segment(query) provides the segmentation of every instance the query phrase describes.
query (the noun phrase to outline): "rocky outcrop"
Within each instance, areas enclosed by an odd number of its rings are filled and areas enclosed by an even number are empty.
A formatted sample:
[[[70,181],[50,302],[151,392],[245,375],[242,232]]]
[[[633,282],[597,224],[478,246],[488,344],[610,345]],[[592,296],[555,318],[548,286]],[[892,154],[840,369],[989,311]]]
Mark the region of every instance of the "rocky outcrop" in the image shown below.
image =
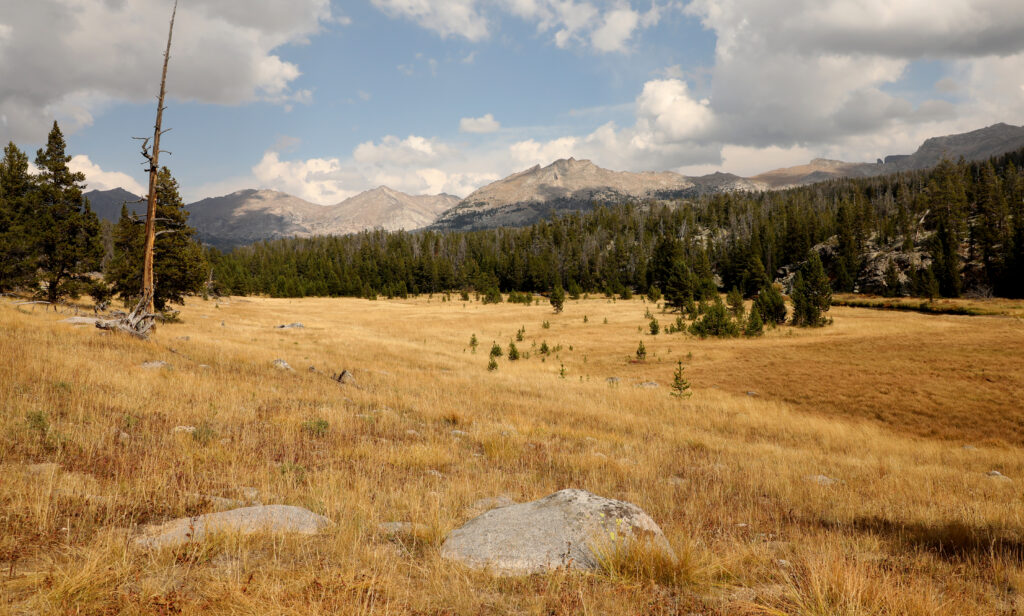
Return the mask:
[[[641,544],[673,560],[675,556],[659,526],[637,506],[626,502],[601,497],[582,490],[570,489],[557,492],[537,501],[495,508],[475,518],[450,533],[440,549],[442,557],[473,568],[486,569],[498,575],[526,575],[564,568],[583,570],[597,570],[604,559],[621,550]]]

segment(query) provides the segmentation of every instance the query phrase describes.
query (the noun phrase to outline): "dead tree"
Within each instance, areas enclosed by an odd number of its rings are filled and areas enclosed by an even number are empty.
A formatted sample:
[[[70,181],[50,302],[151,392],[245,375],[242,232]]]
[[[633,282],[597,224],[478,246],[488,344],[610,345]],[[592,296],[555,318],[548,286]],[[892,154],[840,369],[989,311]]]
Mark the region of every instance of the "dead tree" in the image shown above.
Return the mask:
[[[159,168],[160,138],[166,131],[162,130],[162,115],[165,108],[166,79],[177,4],[175,0],[164,57],[154,132],[150,149],[150,137],[142,138],[142,154],[148,163],[149,181],[143,262],[143,278],[141,298],[132,312],[118,319],[100,321],[96,324],[98,328],[123,331],[141,338],[146,338],[156,318],[154,303],[154,279],[153,268],[156,227],[157,178]]]

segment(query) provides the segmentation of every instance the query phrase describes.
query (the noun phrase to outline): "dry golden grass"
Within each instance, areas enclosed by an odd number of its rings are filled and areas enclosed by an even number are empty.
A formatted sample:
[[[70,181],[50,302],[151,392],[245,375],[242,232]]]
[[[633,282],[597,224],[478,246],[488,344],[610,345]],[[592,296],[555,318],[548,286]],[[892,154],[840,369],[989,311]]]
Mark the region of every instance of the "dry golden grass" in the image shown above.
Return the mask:
[[[151,343],[60,324],[53,312],[24,313],[5,301],[0,313],[0,612],[32,614],[335,614],[1007,614],[1024,609],[1024,455],[1024,412],[1024,323],[1014,318],[937,316],[835,308],[835,326],[820,331],[777,329],[758,340],[702,341],[681,334],[648,336],[642,301],[568,301],[564,314],[552,315],[549,307],[443,302],[436,297],[404,301],[239,299],[189,303],[180,324],[162,326]],[[640,553],[615,558],[602,574],[557,574],[499,580],[440,560],[437,550],[446,533],[472,516],[466,507],[478,498],[506,494],[523,502],[571,486],[634,502],[659,522],[680,558],[676,566]],[[138,525],[211,510],[196,494],[236,497],[239,486],[257,487],[264,501],[305,506],[334,520],[334,527],[317,537],[222,538],[189,548],[150,553],[128,548],[126,537]],[[527,331],[518,349],[531,357],[485,369],[492,340],[506,347],[521,325]],[[667,388],[677,359],[683,359],[695,393],[688,401],[671,398]],[[387,537],[376,526],[392,520],[422,524],[408,537]],[[309,367],[325,372],[353,370],[357,385],[341,387]],[[536,350],[543,341],[563,349],[542,362]],[[630,362],[641,338],[649,351],[646,363]],[[167,360],[173,369],[143,370],[147,360]],[[819,473],[842,481],[826,487],[807,479]],[[197,425],[196,436],[171,433],[176,425]],[[272,326],[302,320],[305,329],[277,330]],[[284,358],[296,372],[271,368],[274,358]],[[329,426],[321,436],[310,421],[320,419]],[[474,332],[481,343],[475,354],[467,346]],[[1014,481],[986,477],[996,469]],[[633,387],[653,379],[658,389]]]

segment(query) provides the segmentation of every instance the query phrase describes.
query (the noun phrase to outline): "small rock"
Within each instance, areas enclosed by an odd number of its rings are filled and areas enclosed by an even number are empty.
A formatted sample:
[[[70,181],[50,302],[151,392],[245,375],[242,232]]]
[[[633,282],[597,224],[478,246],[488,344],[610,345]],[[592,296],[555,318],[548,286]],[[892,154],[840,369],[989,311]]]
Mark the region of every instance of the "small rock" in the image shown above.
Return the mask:
[[[757,392],[753,391],[747,391],[746,394],[749,397],[758,397],[759,395]]]
[[[281,329],[293,329],[304,328],[304,325],[300,322],[294,322],[294,323],[278,325],[276,328]]]
[[[1000,472],[996,470],[992,470],[985,474],[991,478],[999,481],[1003,481],[1007,482],[1012,481],[1012,479],[1004,475]]]
[[[198,367],[203,370],[207,370],[211,369],[211,365],[201,364]]]
[[[412,437],[416,438],[420,437],[420,433],[418,431],[411,429],[405,431],[406,435]]]
[[[427,475],[438,478],[442,478],[445,476],[441,472],[434,469],[429,469],[424,473]]]
[[[469,433],[461,430],[456,429],[452,429],[454,430],[451,430],[451,435],[458,437],[464,437],[469,436]]]
[[[670,483],[679,486],[686,485],[686,480],[682,477],[675,475],[669,478],[668,481]]]
[[[652,389],[660,387],[658,383],[651,381],[647,381],[649,382],[644,382],[637,385],[636,387],[646,389]]]
[[[581,490],[570,489],[560,491],[537,501],[493,509],[471,520],[461,527],[452,531],[441,546],[441,556],[475,569],[487,569],[498,575],[527,575],[565,568],[580,570],[598,570],[600,560],[597,551],[626,548],[632,542],[640,540],[674,560],[675,556],[658,525],[636,505],[606,498]]]
[[[282,359],[276,359],[271,363],[274,367],[280,370],[287,371],[294,371],[287,362]]]
[[[972,451],[977,449],[975,446],[971,445],[967,444],[969,445],[965,445],[961,448],[964,450]]]
[[[351,384],[355,384],[355,377],[351,372],[346,369],[341,372],[340,374],[335,377],[335,380],[344,385]]]
[[[133,539],[133,545],[144,548],[158,548],[178,546],[192,542],[203,541],[208,535],[220,533],[237,533],[245,535],[268,532],[273,533],[291,533],[309,535],[315,534],[332,523],[328,519],[301,507],[282,505],[266,505],[235,509],[228,511],[178,519],[145,529],[141,535]]]
[[[776,561],[779,566],[785,568],[790,568],[792,567],[791,562],[785,559],[779,559]]]
[[[196,431],[196,427],[187,425],[181,425],[175,427],[172,431],[173,434],[185,433],[188,434],[194,434]]]
[[[119,431],[117,435],[117,440],[122,444],[126,444],[130,442],[131,436],[127,433],[123,431]]]
[[[169,368],[172,366],[168,363],[163,361],[148,361],[141,364],[141,367],[147,369],[154,369]]]
[[[841,481],[837,479],[829,477],[825,475],[818,474],[809,476],[806,479],[811,482],[823,486],[829,486],[841,483]]]

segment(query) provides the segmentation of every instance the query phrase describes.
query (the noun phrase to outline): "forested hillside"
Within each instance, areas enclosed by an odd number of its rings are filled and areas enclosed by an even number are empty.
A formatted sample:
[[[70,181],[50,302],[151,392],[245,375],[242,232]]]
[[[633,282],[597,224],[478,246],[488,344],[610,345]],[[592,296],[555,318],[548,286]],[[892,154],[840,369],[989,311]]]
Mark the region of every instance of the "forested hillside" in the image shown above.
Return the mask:
[[[629,203],[556,218],[527,227],[465,232],[366,232],[349,236],[283,240],[262,243],[211,256],[222,292],[279,296],[388,296],[464,289],[545,292],[560,284],[571,292],[647,292],[652,286],[698,297],[715,289],[737,288],[750,298],[771,279],[787,281],[791,272],[813,249],[821,255],[836,291],[877,292],[890,295],[955,296],[966,293],[1024,296],[1024,149],[986,161],[975,163],[944,161],[934,169],[866,179],[843,179],[777,192],[719,194],[692,200],[651,203]]]

